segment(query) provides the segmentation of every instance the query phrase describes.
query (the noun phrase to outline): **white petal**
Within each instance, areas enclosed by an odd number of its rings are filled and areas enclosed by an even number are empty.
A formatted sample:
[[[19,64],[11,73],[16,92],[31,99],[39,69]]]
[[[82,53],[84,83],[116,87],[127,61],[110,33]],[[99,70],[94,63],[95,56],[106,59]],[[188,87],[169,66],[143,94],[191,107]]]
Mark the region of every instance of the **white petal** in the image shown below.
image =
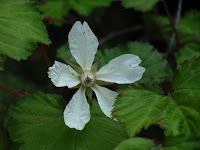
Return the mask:
[[[118,94],[117,93],[106,88],[100,86],[96,84],[92,87],[91,87],[92,89],[95,93],[99,104],[101,109],[104,113],[106,116],[111,117],[112,117],[111,114],[114,106],[113,106],[115,99],[116,101],[115,97],[116,98]]]
[[[141,62],[141,60],[138,56],[130,54],[124,54],[111,60],[108,64],[102,67],[96,74],[96,79],[99,80],[116,83],[120,84],[131,83],[132,83],[142,78],[144,71],[145,73],[145,68],[138,66]]]
[[[66,107],[64,111],[64,118],[65,124],[71,128],[74,128],[78,130],[82,130],[86,124],[90,119],[90,107],[88,103],[87,102],[85,95],[85,88],[81,87],[80,87],[78,91],[74,94],[72,98]]]
[[[70,66],[60,62],[56,61],[55,61],[54,65],[51,67],[49,67],[48,76],[56,87],[61,87],[68,86],[70,88],[75,86],[79,84],[80,82],[79,78],[79,74],[77,74],[75,70]]]
[[[71,30],[68,36],[70,50],[72,55],[76,60],[79,65],[84,69],[82,70],[91,70],[91,68],[94,58],[95,53],[96,55],[98,44],[99,44],[98,41],[97,37],[96,37],[88,25],[86,21],[85,23],[84,21],[83,26],[80,21],[76,21]]]

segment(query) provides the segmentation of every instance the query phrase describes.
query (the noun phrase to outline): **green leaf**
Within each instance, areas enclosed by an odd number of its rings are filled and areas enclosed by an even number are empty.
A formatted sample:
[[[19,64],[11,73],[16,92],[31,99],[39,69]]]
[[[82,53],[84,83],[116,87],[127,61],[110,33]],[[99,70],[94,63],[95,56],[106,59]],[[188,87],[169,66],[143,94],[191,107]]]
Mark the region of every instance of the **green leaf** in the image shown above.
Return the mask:
[[[164,61],[162,54],[159,53],[154,47],[147,43],[134,42],[130,42],[125,45],[119,46],[111,49],[107,49],[103,50],[103,52],[99,50],[95,56],[94,64],[101,56],[101,58],[98,64],[98,69],[105,65],[110,61],[116,57],[125,54],[133,54],[139,56],[142,61],[141,65],[139,66],[143,66],[146,70],[141,80],[137,81],[140,82],[144,82],[157,84],[161,83],[164,79],[166,74],[166,70],[165,70],[167,63],[165,59]],[[70,52],[68,44],[67,44],[58,49],[57,54],[57,58],[61,60],[66,60],[71,62],[74,64],[78,65],[75,60],[72,56]]]
[[[1,72],[0,77],[0,83],[5,86],[9,88],[11,88],[20,91],[25,89],[27,93],[31,94],[32,93],[39,89],[33,82],[26,80],[19,76],[15,74],[15,75],[4,72]],[[2,90],[0,90],[0,119],[1,125],[0,123],[0,128],[6,128],[7,126],[8,114],[7,116],[8,110],[8,108],[12,105],[16,103],[19,99],[17,96],[8,92],[6,92]]]
[[[148,150],[152,149],[155,145],[155,143],[150,140],[144,138],[137,137],[133,138],[127,139],[121,142],[114,150]]]
[[[49,44],[50,42],[44,23],[42,22],[43,18],[38,11],[38,10],[34,2],[25,0],[1,0],[0,11],[0,53],[8,56],[16,60],[27,59],[27,57],[31,55],[36,47],[37,42],[40,42],[45,44]]]
[[[122,5],[127,8],[132,8],[132,7],[136,10],[145,12],[148,11],[152,10],[154,6],[159,0],[122,0]]]
[[[38,93],[25,99],[20,101],[16,106],[11,109],[10,113],[13,119],[10,122],[9,131],[12,138],[15,142],[24,143],[20,148],[20,150],[59,150],[64,149],[75,150],[89,150],[93,149],[98,150],[109,150],[114,148],[126,135],[119,126],[116,126],[116,122],[105,116],[95,102],[94,105],[91,109],[91,118],[90,122],[86,124],[85,128],[81,131],[76,131],[78,130],[68,128],[64,123],[63,114],[64,109],[66,105],[65,101],[59,96],[50,94]]]
[[[191,134],[198,135],[200,134],[200,96],[199,92],[200,88],[200,60],[194,58],[189,61],[184,63],[178,70],[175,74],[173,78],[173,91],[169,93],[165,94],[160,88],[148,85],[142,85],[132,86],[128,88],[126,92],[122,93],[118,96],[118,100],[115,104],[113,115],[121,122],[125,124],[127,130],[130,136],[136,135],[143,127],[148,128],[152,124],[158,124],[165,130],[165,134],[168,135]]]

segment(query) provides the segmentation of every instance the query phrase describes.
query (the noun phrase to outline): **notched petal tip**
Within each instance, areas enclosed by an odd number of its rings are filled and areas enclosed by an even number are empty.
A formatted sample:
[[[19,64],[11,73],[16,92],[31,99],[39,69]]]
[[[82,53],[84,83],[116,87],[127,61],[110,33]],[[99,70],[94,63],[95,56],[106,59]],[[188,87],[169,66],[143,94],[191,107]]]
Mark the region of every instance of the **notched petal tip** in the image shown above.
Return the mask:
[[[71,68],[71,66],[65,64],[57,61],[55,61],[54,65],[51,67],[49,67],[48,76],[56,87],[61,87],[68,86],[69,88],[74,87],[80,83],[79,76],[76,72],[76,71]]]

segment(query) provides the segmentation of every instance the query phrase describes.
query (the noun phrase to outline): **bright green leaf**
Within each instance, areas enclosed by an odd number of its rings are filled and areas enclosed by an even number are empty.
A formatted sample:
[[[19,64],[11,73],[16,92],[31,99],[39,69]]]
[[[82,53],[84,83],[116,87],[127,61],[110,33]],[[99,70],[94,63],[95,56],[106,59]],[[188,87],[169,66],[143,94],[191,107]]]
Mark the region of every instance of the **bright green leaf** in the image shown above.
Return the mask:
[[[76,131],[78,130],[68,128],[64,123],[63,114],[64,109],[66,105],[64,101],[60,96],[56,95],[46,94],[42,93],[38,93],[34,95],[20,101],[16,106],[11,109],[10,113],[13,119],[11,120],[9,128],[10,134],[12,138],[15,142],[24,143],[20,148],[20,150],[59,150],[64,149],[75,150],[103,150],[108,150],[112,149],[118,145],[118,144],[126,135],[120,127],[116,126],[116,122],[105,116],[101,111],[96,102],[91,109],[91,118],[90,122],[86,124],[85,128],[81,131]]]
[[[152,141],[144,138],[136,137],[135,138],[131,138],[123,141],[113,150],[148,150],[152,149],[155,145],[156,144]]]
[[[132,8],[132,7],[136,10],[145,12],[153,9],[154,5],[160,0],[122,0],[122,3],[124,7],[128,8]]]
[[[12,58],[17,60],[24,59],[31,55],[36,47],[37,42],[40,42],[45,44],[49,44],[50,42],[44,23],[42,22],[43,18],[38,11],[38,10],[34,2],[25,0],[1,0],[0,11],[0,53],[8,56]]]
[[[132,86],[125,92],[120,94],[118,97],[119,100],[116,102],[113,115],[120,121],[124,123],[130,136],[133,136],[139,132],[143,127],[148,128],[152,124],[158,124],[165,130],[165,134],[168,135],[191,134],[198,135],[200,134],[200,96],[199,92],[200,78],[200,60],[194,58],[189,61],[184,63],[178,70],[175,74],[173,80],[173,91],[169,93],[165,94],[162,90],[156,87],[148,85],[142,85]]]

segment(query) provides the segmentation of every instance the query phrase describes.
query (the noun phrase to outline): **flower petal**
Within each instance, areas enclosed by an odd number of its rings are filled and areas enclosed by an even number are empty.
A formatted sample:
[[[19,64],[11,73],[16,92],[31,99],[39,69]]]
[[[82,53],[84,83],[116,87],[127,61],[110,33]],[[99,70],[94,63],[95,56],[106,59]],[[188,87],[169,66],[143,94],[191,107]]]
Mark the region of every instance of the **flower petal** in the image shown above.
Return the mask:
[[[84,21],[83,26],[80,21],[76,21],[71,30],[68,36],[70,50],[72,55],[76,60],[79,65],[84,69],[82,70],[91,70],[91,68],[94,58],[95,53],[96,55],[98,44],[99,44],[98,41],[97,37],[96,37],[88,25],[86,21],[85,23]]]
[[[117,93],[106,88],[100,86],[96,84],[90,88],[92,88],[92,89],[95,93],[99,104],[101,109],[104,113],[106,116],[111,117],[112,117],[111,114],[114,106],[113,106],[116,96],[117,98],[118,93]]]
[[[79,74],[77,74],[75,70],[70,66],[60,62],[56,61],[55,61],[54,65],[51,67],[49,67],[48,76],[56,87],[61,87],[68,86],[70,88],[75,86],[79,84],[80,82],[79,78]]]
[[[120,56],[119,56],[110,61],[107,65],[103,66],[96,74],[96,79],[99,80],[116,83],[120,84],[131,83],[132,83],[142,78],[144,71],[145,73],[145,68],[138,66],[141,62],[141,60],[138,56],[130,54],[125,54]]]
[[[78,130],[82,130],[87,122],[89,122],[90,118],[90,108],[88,103],[87,102],[85,95],[85,89],[84,87],[80,87],[78,91],[74,94],[72,98],[66,107],[64,111],[64,119],[65,123],[68,127],[77,129]]]

